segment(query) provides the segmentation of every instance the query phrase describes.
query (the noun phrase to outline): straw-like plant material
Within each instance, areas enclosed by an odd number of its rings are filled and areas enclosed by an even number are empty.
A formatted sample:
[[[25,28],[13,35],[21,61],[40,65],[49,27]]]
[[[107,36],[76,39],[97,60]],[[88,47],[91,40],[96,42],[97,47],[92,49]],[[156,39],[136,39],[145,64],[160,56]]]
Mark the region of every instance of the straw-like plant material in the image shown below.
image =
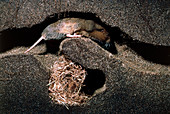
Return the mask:
[[[90,97],[84,94],[85,93],[80,92],[82,86],[84,86],[83,83],[86,77],[86,71],[79,65],[74,64],[72,61],[68,60],[66,60],[62,55],[54,64],[52,68],[52,73],[49,82],[49,89],[50,93],[49,94],[53,101],[54,101],[58,104],[64,104],[67,108],[67,105],[79,105],[85,103],[89,98]]]

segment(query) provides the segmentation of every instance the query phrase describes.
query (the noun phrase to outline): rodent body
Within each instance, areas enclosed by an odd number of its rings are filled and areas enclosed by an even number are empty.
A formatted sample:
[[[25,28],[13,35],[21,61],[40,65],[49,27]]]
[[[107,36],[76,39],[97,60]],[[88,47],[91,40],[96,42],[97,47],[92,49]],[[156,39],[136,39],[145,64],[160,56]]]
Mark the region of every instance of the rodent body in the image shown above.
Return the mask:
[[[110,39],[109,34],[106,30],[105,28],[91,20],[87,20],[78,18],[65,18],[63,19],[56,21],[58,22],[53,23],[46,27],[42,33],[42,36],[37,40],[39,41],[35,42],[27,51],[24,52],[26,53],[32,49],[34,47],[42,40],[58,40],[66,38],[71,38],[86,37],[91,39],[95,41],[99,44],[103,46],[105,49],[110,48]]]
[[[97,40],[109,42],[110,41],[110,37],[108,36],[108,32],[100,25],[91,20],[87,20],[78,18],[67,18],[60,20],[46,27],[42,34],[44,36],[49,35],[54,37],[50,39],[53,39],[62,39],[64,35],[69,34],[73,35],[74,34],[81,35],[87,37],[92,37],[97,39]],[[51,38],[49,37],[48,36],[46,40],[47,40]]]

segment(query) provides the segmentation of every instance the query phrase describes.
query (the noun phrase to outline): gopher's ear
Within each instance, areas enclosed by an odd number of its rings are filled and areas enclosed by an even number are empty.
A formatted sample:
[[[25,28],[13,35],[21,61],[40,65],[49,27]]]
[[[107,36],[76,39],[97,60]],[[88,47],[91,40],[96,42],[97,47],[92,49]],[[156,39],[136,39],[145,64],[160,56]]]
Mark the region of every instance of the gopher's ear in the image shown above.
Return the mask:
[[[84,27],[86,28],[83,28],[87,31],[93,31],[95,29],[95,25],[94,21],[90,20],[85,20]]]

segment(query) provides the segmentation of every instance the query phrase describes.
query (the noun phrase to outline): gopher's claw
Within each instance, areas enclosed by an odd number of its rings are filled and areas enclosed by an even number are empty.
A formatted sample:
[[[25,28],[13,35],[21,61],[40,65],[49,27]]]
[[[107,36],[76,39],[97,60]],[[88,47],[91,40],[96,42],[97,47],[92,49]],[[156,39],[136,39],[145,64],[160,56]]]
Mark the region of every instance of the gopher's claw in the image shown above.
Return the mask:
[[[78,35],[74,33],[73,35],[69,34],[65,35],[68,37],[73,38],[78,38],[82,37],[82,35]]]

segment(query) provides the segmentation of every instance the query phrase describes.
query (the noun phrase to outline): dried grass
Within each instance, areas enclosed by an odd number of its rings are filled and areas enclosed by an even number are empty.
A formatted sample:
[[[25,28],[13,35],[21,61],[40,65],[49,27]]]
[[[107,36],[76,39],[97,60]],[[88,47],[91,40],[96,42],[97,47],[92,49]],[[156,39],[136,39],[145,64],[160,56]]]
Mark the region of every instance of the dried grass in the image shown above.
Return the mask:
[[[49,82],[49,91],[50,91],[49,95],[52,100],[58,104],[64,104],[68,109],[67,105],[78,105],[83,104],[90,98],[89,96],[84,94],[85,93],[80,92],[82,86],[84,86],[83,83],[86,77],[86,71],[79,65],[74,64],[72,61],[68,60],[66,60],[62,55],[54,64],[52,68],[52,73]]]

